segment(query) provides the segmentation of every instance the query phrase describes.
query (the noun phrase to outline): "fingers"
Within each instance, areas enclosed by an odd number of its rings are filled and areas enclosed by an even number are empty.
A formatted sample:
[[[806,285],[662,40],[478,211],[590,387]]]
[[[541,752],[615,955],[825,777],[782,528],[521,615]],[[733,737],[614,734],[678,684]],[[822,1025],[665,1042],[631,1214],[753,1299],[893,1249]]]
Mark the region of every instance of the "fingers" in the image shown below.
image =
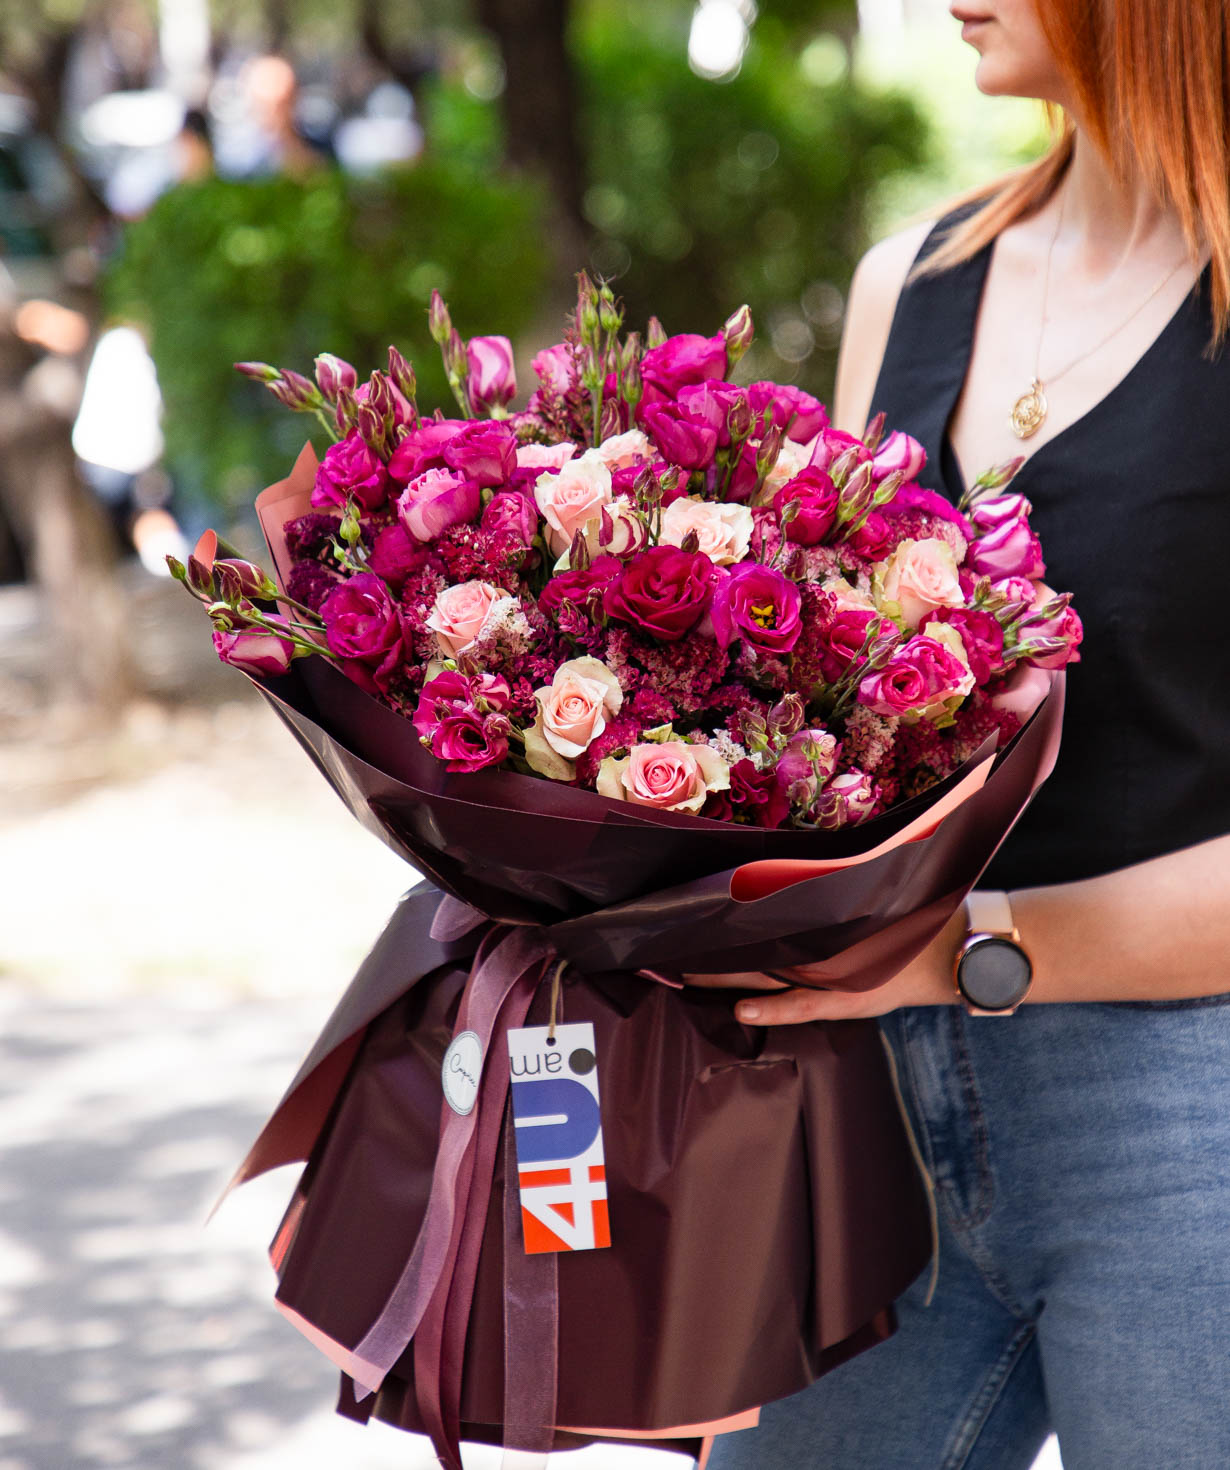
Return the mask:
[[[784,982],[773,978],[761,972],[733,972],[717,974],[686,974],[682,977],[686,984],[709,988],[723,988],[769,990],[783,990],[788,988]]]
[[[781,994],[739,1002],[734,1010],[739,1021],[760,1026],[792,1025],[819,1020],[843,1020],[877,1013],[872,997],[868,994],[788,989]]]

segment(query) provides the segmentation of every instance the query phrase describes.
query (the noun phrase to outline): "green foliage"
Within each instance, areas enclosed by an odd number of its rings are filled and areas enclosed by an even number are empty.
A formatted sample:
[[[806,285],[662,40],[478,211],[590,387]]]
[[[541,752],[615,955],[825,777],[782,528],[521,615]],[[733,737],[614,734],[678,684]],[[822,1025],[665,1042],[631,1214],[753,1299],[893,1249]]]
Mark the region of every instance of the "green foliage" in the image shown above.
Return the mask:
[[[168,463],[192,491],[229,506],[244,504],[261,485],[284,476],[308,433],[323,437],[313,419],[281,409],[265,391],[232,371],[236,360],[262,360],[311,375],[313,356],[326,350],[354,362],[361,375],[384,364],[391,341],[415,364],[424,412],[448,403],[447,382],[425,323],[432,287],[445,293],[462,334],[499,331],[515,337],[534,317],[544,283],[539,249],[541,204],[533,189],[450,163],[433,162],[359,181],[328,170],[304,180],[218,181],[181,186],[162,197],[147,217],[130,225],[105,285],[110,312],[139,321],[147,331],[164,398]]]
[[[641,3],[631,18],[626,7],[594,6],[575,34],[589,172],[585,209],[598,234],[591,261],[597,271],[615,276],[634,324],[655,311],[670,331],[716,331],[727,313],[746,300],[758,324],[758,343],[747,365],[754,374],[794,380],[825,397],[830,393],[845,290],[867,238],[868,202],[885,179],[919,165],[926,151],[926,130],[917,109],[898,92],[862,86],[849,74],[841,42],[822,33],[803,46],[797,30],[765,12],[756,23],[741,69],[731,81],[708,81],[690,71],[686,60],[688,14]]]

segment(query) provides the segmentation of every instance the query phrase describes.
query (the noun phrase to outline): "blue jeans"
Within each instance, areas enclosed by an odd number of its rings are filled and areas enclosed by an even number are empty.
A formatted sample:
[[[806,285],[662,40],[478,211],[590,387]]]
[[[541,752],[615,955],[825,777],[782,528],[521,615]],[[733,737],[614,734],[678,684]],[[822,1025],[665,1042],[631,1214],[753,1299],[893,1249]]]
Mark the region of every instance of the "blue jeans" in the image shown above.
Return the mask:
[[[1066,1470],[1226,1470],[1230,1465],[1230,993],[1193,1002],[1025,1006],[1014,1018],[969,1018],[957,1006],[903,1010],[883,1020],[916,1136],[936,1187],[940,1242],[937,1291],[927,1306],[928,1272],[900,1299],[897,1336],[839,1368],[802,1393],[765,1408],[760,1428],[718,1439],[709,1470],[1028,1470],[1049,1431],[1057,1432]]]

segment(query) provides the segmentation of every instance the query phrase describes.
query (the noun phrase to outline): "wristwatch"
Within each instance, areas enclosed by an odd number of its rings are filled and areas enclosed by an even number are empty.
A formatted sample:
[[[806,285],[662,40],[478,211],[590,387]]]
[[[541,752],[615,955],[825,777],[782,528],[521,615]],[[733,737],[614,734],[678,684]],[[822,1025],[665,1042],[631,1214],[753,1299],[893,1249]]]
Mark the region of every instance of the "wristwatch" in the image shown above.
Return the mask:
[[[1028,995],[1033,979],[1032,965],[1014,922],[1008,895],[999,891],[976,890],[967,895],[968,933],[954,960],[954,981],[958,997],[972,1016],[1011,1015]]]

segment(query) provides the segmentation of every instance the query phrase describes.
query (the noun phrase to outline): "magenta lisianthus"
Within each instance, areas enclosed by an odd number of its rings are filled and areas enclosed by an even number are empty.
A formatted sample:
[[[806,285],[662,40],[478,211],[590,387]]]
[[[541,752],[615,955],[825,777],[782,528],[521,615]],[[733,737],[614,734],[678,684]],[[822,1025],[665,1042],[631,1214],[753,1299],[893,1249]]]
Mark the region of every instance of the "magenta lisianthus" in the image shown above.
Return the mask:
[[[325,625],[326,641],[330,650],[341,662],[346,674],[371,692],[373,685],[382,690],[404,659],[403,632],[399,611],[387,587],[379,577],[365,571],[337,585],[326,597],[320,609]]]
[[[601,606],[606,588],[622,576],[623,564],[615,556],[605,555],[596,558],[587,569],[560,572],[549,580],[537,599],[540,609],[551,617],[557,615],[561,607],[567,604],[584,607]]]
[[[808,443],[829,427],[829,416],[822,402],[810,394],[792,385],[761,381],[751,384],[746,391],[749,404],[757,418],[768,411],[773,424],[783,429],[787,438],[801,444]]]
[[[942,705],[944,701],[969,690],[970,672],[958,657],[935,638],[919,634],[898,648],[884,667],[864,677],[859,684],[858,700],[874,713],[889,716],[920,715]]]
[[[889,434],[872,459],[872,476],[877,483],[892,474],[900,474],[906,482],[914,480],[926,464],[927,458],[925,449],[919,442],[904,432],[897,431]]]
[[[725,447],[730,444],[729,419],[731,409],[742,399],[746,400],[746,391],[733,384],[718,380],[711,380],[683,387],[678,393],[677,402],[684,415],[690,420],[706,424],[716,432],[718,445]]]
[[[469,371],[466,382],[470,403],[475,412],[489,412],[494,408],[504,408],[515,397],[517,389],[512,344],[506,336],[475,336],[467,342],[466,352]]]
[[[954,505],[943,496],[915,483],[905,483],[896,493],[892,500],[883,507],[885,514],[892,517],[914,509],[956,526],[968,542],[975,535],[969,522]]]
[[[1036,617],[1020,630],[1018,647],[1031,662],[1043,669],[1057,669],[1081,660],[1078,650],[1083,638],[1083,625],[1074,608],[1064,603],[1053,615]]]
[[[436,757],[446,762],[449,771],[472,772],[500,762],[507,756],[510,723],[505,712],[511,696],[510,686],[503,677],[486,673],[469,676],[456,671],[444,671],[425,684],[412,721],[422,740]]]
[[[479,485],[459,472],[445,469],[431,469],[410,480],[396,502],[398,517],[407,534],[418,542],[430,542],[453,526],[474,521],[478,515],[481,499]]]
[[[348,497],[353,497],[362,509],[369,511],[379,508],[386,499],[389,483],[389,474],[383,461],[364,441],[356,430],[329,447],[318,467],[311,497],[312,506],[344,506]]]
[[[682,388],[714,379],[724,380],[729,366],[725,337],[721,334],[708,338],[695,334],[680,334],[647,351],[641,360],[641,373],[646,392],[643,405],[666,399],[676,399]]]
[[[923,618],[919,626],[919,633],[925,633],[932,623],[945,623],[957,630],[965,648],[971,672],[979,685],[983,685],[993,676],[1004,671],[1004,633],[998,619],[983,610],[963,607],[944,607],[929,613]]]
[[[883,561],[890,553],[896,540],[889,519],[878,511],[872,511],[857,531],[846,539],[845,545],[856,555],[870,562]]]
[[[389,474],[393,480],[403,485],[428,469],[446,467],[443,449],[466,426],[467,420],[425,420],[403,438],[394,451],[389,462]]]
[[[850,450],[855,450],[858,463],[862,463],[871,459],[871,454],[862,441],[843,431],[829,427],[822,430],[813,449],[810,463],[817,468],[826,469],[837,459]]]
[[[576,356],[572,348],[565,344],[558,344],[541,351],[531,359],[531,367],[541,383],[543,389],[552,394],[563,395],[578,386]]]
[[[825,471],[813,467],[809,467],[778,490],[772,505],[780,517],[791,501],[797,505],[797,513],[784,527],[784,536],[799,545],[812,546],[820,544],[832,529],[836,517],[839,496],[833,481]]]
[[[671,546],[657,546],[638,555],[624,567],[618,580],[610,582],[604,592],[604,607],[608,616],[620,619],[655,638],[668,642],[680,640],[699,622],[709,606],[714,574],[713,562],[701,552],[690,553]]]
[[[260,676],[275,676],[285,674],[289,669],[295,647],[290,640],[272,633],[257,630],[224,632],[216,629],[213,634],[213,645],[218,656],[222,661],[250,674]]]
[[[430,554],[421,542],[414,540],[399,521],[380,529],[376,536],[368,560],[369,570],[385,582],[399,589],[410,574],[419,568]]]
[[[733,818],[766,829],[777,829],[783,825],[790,813],[790,802],[786,786],[780,781],[774,769],[758,770],[751,759],[742,759],[730,767],[730,785],[728,793]]]
[[[1020,519],[1027,519],[1032,512],[1032,504],[1022,495],[1014,492],[981,497],[970,510],[969,521],[981,533],[986,533],[1008,522]]]
[[[442,454],[446,465],[485,488],[503,485],[517,468],[517,442],[515,432],[505,423],[477,419],[468,423],[443,445]]]
[[[778,655],[788,653],[797,642],[802,631],[800,594],[797,586],[775,569],[755,563],[740,563],[716,581],[713,592],[711,614],[716,641],[725,649],[737,640],[763,654]]]
[[[510,535],[526,547],[530,546],[539,530],[539,516],[533,497],[517,490],[496,494],[483,510],[480,525],[485,532]]]
[[[718,430],[702,419],[693,418],[673,403],[651,404],[642,414],[645,429],[665,459],[685,469],[703,469],[713,462],[719,439]]]
[[[826,681],[835,682],[845,675],[867,641],[869,624],[879,616],[874,611],[855,608],[846,608],[838,611],[820,633],[818,640],[821,652],[820,672]]]
[[[880,805],[880,790],[872,777],[857,768],[833,777],[820,793],[811,812],[811,818],[820,829],[829,830],[848,825],[856,825],[874,815]]]
[[[1025,517],[1017,516],[1003,521],[994,528],[971,543],[966,562],[977,574],[998,579],[1008,577],[1041,578],[1046,570],[1039,542]]]

